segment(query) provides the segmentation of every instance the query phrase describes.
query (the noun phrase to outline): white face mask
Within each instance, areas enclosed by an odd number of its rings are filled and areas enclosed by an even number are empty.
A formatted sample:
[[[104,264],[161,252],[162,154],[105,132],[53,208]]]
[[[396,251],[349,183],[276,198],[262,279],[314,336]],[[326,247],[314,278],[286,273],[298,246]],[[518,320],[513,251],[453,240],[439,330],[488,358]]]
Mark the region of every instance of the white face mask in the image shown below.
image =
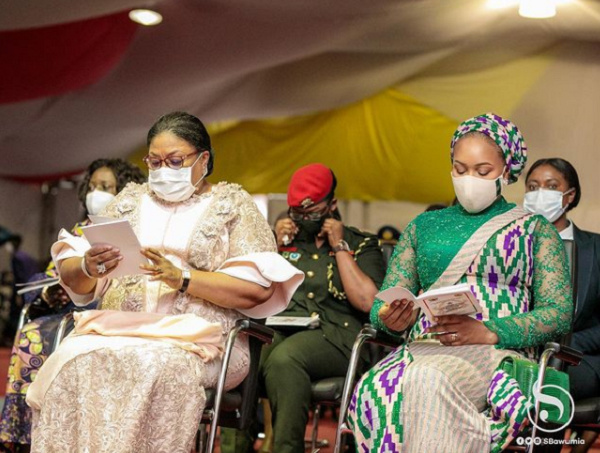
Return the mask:
[[[563,193],[557,190],[539,189],[538,190],[527,192],[524,197],[523,207],[527,210],[533,213],[543,215],[548,221],[552,223],[562,216],[569,204],[563,207],[563,196],[571,192],[574,189],[570,189]]]
[[[88,213],[92,215],[97,215],[116,197],[112,194],[104,191],[96,190],[87,193],[86,198],[86,206]]]
[[[157,170],[151,170],[149,173],[149,184],[151,189],[161,198],[170,202],[181,202],[190,198],[194,192],[198,184],[203,180],[207,172],[206,168],[203,175],[195,184],[192,184],[192,169],[201,157],[202,153],[195,162],[190,167],[183,167],[178,170],[172,169],[167,166],[164,166]]]
[[[477,213],[482,211],[488,207],[501,195],[503,186],[508,183],[503,179],[502,174],[497,178],[493,180],[467,175],[456,177],[452,174],[452,179],[456,196],[462,207],[469,213]]]

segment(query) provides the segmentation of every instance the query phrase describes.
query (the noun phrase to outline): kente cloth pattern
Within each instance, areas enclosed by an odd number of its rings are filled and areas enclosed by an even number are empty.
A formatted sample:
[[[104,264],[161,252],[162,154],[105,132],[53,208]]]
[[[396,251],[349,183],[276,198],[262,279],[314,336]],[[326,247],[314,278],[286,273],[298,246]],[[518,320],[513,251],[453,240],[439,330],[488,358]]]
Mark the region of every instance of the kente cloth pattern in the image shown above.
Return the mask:
[[[498,366],[505,355],[516,354],[534,358],[533,348],[566,333],[571,322],[572,302],[567,261],[563,245],[554,227],[539,216],[527,216],[511,223],[492,235],[459,282],[469,284],[484,310],[480,318],[488,328],[498,335],[499,342],[496,346],[478,345],[445,347],[423,331],[430,325],[422,315],[412,328],[406,346],[400,347],[368,372],[357,384],[349,411],[349,418],[360,453],[390,451],[402,452],[439,451],[445,453],[499,451],[513,439],[524,423],[523,399],[516,382],[506,377],[501,381],[493,380]],[[407,227],[394,253],[382,290],[394,286],[404,286],[414,293],[428,289],[439,277],[470,236],[489,219],[508,210],[514,206],[501,199],[481,214],[468,214],[459,206],[422,214]],[[377,314],[384,301],[376,300],[371,312],[371,322],[379,329],[395,334],[385,327]],[[466,442],[462,446],[453,443],[452,437],[459,429],[466,434],[457,437]],[[423,420],[438,420],[428,428]],[[419,380],[428,381],[427,387],[418,387]],[[424,341],[434,343],[430,349],[421,345]],[[436,355],[433,362],[426,357]],[[444,356],[453,357],[449,362]]]
[[[493,113],[486,113],[469,119],[460,124],[454,134],[451,143],[451,155],[453,159],[454,146],[459,139],[470,132],[480,132],[491,138],[500,148],[503,154],[509,173],[509,183],[516,182],[525,167],[527,159],[527,146],[521,133],[515,124]]]

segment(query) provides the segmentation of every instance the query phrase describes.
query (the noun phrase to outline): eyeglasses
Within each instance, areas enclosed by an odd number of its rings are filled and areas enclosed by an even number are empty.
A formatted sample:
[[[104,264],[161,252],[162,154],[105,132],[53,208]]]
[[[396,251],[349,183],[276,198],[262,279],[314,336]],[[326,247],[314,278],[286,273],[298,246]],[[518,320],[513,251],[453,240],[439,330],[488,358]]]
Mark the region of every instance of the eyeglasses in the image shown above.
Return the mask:
[[[319,221],[322,217],[326,215],[330,207],[329,203],[322,209],[318,211],[307,212],[296,210],[292,208],[289,209],[288,212],[289,217],[294,221],[300,221],[305,219],[313,221]]]
[[[196,151],[189,154],[182,156],[175,156],[169,157],[162,159],[156,156],[146,155],[143,160],[150,170],[157,170],[161,168],[164,162],[170,169],[178,170],[182,168],[185,161],[188,157],[195,155],[200,153],[200,151]]]

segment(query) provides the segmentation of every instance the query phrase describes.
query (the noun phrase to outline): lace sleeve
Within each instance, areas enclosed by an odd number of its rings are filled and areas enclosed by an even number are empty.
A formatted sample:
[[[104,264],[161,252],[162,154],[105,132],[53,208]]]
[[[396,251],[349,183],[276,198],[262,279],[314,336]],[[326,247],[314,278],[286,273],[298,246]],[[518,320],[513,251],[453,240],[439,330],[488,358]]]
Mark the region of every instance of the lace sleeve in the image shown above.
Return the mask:
[[[405,287],[415,294],[417,293],[419,288],[416,257],[416,228],[414,222],[411,222],[402,234],[400,239],[390,259],[386,275],[381,288],[381,291],[391,287],[400,286]],[[379,317],[378,312],[384,302],[379,299],[375,299],[370,314],[371,323],[379,330],[392,334],[397,334],[386,327]]]
[[[486,326],[498,335],[499,341],[496,347],[502,349],[511,348],[521,348],[541,345],[567,333],[570,327],[572,316],[573,304],[567,257],[563,243],[554,227],[544,219],[540,219],[537,223],[534,233],[533,250],[533,279],[532,283],[533,297],[533,309],[529,312],[486,321]]]
[[[237,199],[235,204],[236,214],[229,226],[229,236],[230,248],[228,258],[232,258],[258,252],[277,252],[275,237],[266,220],[259,210],[254,201],[248,193],[240,189],[236,196]]]

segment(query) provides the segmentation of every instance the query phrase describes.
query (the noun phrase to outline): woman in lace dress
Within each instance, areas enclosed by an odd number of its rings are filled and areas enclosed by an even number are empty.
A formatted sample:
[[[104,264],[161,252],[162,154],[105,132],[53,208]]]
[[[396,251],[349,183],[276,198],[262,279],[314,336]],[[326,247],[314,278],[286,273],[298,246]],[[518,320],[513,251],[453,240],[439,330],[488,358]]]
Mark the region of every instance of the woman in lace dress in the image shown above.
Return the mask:
[[[204,180],[212,171],[213,157],[209,136],[199,119],[186,113],[176,112],[161,117],[148,132],[149,154],[144,158],[150,170],[149,184],[129,184],[101,214],[105,216],[129,220],[143,248],[141,252],[149,261],[141,274],[110,278],[122,259],[119,250],[109,244],[90,246],[85,239],[73,237],[63,230],[51,251],[63,285],[75,303],[84,305],[98,298],[102,309],[76,314],[75,335],[70,335],[47,361],[28,393],[27,401],[34,410],[32,452],[88,451],[93,452],[190,452],[205,402],[204,388],[216,385],[225,336],[237,319],[245,316],[264,317],[284,309],[304,275],[278,256],[272,231],[249,195],[237,185],[224,183],[213,185]],[[226,386],[231,389],[243,380],[248,370],[248,345],[243,338],[234,347]]]
[[[396,349],[360,379],[350,404],[349,418],[360,452],[381,452],[476,453],[501,451],[517,434],[526,420],[526,402],[515,381],[497,367],[509,353],[534,358],[535,348],[568,332],[572,315],[572,302],[567,261],[563,245],[554,227],[545,219],[506,202],[501,195],[503,185],[516,181],[526,162],[526,146],[520,133],[512,122],[490,113],[467,120],[459,126],[452,141],[452,179],[459,204],[445,209],[421,214],[406,227],[395,251],[382,289],[401,285],[414,293],[466,282],[484,310],[476,319],[466,316],[441,316],[434,327],[405,300],[388,304],[376,299],[371,312],[371,320],[377,328],[393,334],[409,333],[407,344]]]

